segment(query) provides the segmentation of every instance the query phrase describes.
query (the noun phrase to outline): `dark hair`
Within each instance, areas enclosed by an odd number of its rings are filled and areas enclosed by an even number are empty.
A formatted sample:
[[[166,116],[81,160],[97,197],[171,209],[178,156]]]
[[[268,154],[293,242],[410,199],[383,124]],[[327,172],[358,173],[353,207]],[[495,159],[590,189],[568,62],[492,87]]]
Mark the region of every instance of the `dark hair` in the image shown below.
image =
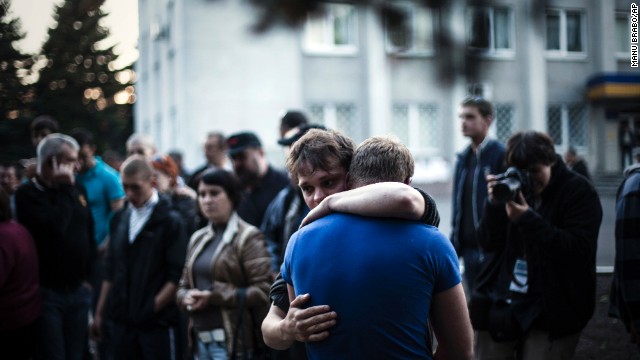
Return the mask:
[[[18,179],[19,180],[23,177],[24,167],[18,163],[14,162],[0,162],[0,167],[9,168],[13,168],[15,172],[17,180]]]
[[[520,169],[526,169],[536,164],[551,165],[556,161],[557,157],[553,141],[548,135],[540,132],[532,131],[519,132],[511,136],[507,142],[506,149],[506,161],[509,166],[514,166]]]
[[[462,101],[461,106],[464,107],[469,106],[476,107],[482,117],[489,117],[489,116],[493,117],[494,113],[492,104],[487,100],[483,98],[479,97],[467,97]]]
[[[48,130],[52,133],[56,133],[59,132],[59,125],[57,121],[51,116],[47,115],[40,115],[33,120],[31,124],[31,133],[35,133],[39,132],[43,130]]]
[[[341,166],[346,171],[348,171],[355,149],[355,143],[348,137],[335,130],[331,130],[311,129],[292,145],[286,162],[286,166],[294,182],[297,182],[300,169],[306,162],[313,170],[320,169],[328,172],[337,166]]]
[[[226,138],[224,134],[221,132],[215,131],[213,132],[209,132],[207,135],[207,139],[212,138],[216,138],[218,141],[217,145],[219,146],[217,147],[222,149],[226,147]]]
[[[206,185],[216,185],[223,188],[233,205],[234,209],[236,208],[240,201],[241,197],[241,186],[239,180],[233,173],[220,169],[209,169],[204,172],[199,179],[198,184],[203,183]]]
[[[12,215],[10,205],[10,201],[9,196],[6,191],[0,187],[0,222],[4,222],[8,221],[12,219]]]
[[[71,130],[70,135],[71,136],[78,142],[79,146],[88,145],[92,146],[95,145],[92,133],[88,130],[84,128],[75,128]]]

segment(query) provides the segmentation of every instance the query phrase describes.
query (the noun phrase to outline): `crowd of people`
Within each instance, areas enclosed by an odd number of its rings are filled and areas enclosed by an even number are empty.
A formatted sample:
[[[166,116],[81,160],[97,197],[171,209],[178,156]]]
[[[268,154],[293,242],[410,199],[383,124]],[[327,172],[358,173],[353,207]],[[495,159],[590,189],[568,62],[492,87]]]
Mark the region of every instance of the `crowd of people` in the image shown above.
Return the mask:
[[[595,306],[595,260],[602,208],[584,162],[572,148],[561,158],[548,134],[533,131],[517,132],[504,144],[489,137],[494,107],[486,99],[470,97],[460,104],[461,131],[471,142],[457,157],[453,176],[452,231],[449,237],[438,230],[440,218],[434,199],[422,189],[411,186],[415,162],[408,148],[392,136],[373,136],[359,145],[343,133],[309,122],[302,111],[287,111],[280,119],[280,144],[285,152],[286,170],[278,169],[269,163],[259,136],[250,130],[226,136],[220,132],[207,133],[203,151],[207,162],[189,175],[183,168],[180,153],[160,154],[148,134],[135,133],[126,141],[127,159],[98,156],[92,133],[80,127],[62,135],[55,119],[41,115],[30,125],[37,157],[0,167],[0,357],[11,359],[415,359],[570,359]],[[640,340],[640,293],[636,292],[640,214],[640,165],[629,166],[618,194],[615,267],[610,314],[623,320],[635,342]]]

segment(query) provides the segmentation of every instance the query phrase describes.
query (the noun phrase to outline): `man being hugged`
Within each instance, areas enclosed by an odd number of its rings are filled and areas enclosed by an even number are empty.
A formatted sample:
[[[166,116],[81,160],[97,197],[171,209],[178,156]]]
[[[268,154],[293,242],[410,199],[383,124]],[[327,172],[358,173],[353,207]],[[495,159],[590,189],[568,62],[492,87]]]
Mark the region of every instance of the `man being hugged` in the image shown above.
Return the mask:
[[[291,301],[298,295],[312,294],[310,305],[328,304],[340,317],[324,341],[306,343],[309,359],[433,358],[428,343],[428,323],[430,319],[439,343],[435,357],[470,358],[472,351],[472,334],[456,254],[448,239],[434,227],[410,221],[384,218],[373,218],[341,213],[335,213],[319,219],[293,235],[287,247],[284,264],[281,269],[284,280],[288,283]],[[380,182],[410,183],[414,168],[412,156],[405,146],[390,138],[373,137],[361,144],[354,154],[350,165],[347,186],[352,189]],[[290,172],[296,176],[303,193],[310,192],[308,181],[319,169],[301,156],[286,162]]]

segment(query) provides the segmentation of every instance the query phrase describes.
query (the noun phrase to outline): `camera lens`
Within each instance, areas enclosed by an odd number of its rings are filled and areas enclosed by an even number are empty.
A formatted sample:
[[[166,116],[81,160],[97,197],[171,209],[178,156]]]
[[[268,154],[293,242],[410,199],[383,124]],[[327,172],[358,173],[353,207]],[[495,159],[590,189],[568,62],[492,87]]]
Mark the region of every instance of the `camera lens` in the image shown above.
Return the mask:
[[[503,181],[503,182],[496,183],[493,188],[493,197],[496,202],[501,203],[505,203],[513,198],[513,195],[510,187],[507,183]]]

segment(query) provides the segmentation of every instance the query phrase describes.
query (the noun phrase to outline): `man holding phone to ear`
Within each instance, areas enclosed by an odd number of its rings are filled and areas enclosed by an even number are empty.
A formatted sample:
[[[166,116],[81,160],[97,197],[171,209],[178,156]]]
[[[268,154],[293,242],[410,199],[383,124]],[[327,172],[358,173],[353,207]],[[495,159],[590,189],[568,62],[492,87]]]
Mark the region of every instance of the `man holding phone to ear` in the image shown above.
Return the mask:
[[[41,332],[39,337],[37,353],[39,359],[82,359],[84,347],[87,339],[88,312],[91,299],[91,288],[88,282],[90,269],[96,250],[93,232],[93,224],[84,189],[75,182],[75,172],[78,167],[78,143],[72,138],[62,134],[55,133],[47,136],[39,143],[37,150],[37,164],[36,175],[16,191],[16,210],[17,220],[29,230],[35,241],[39,259],[39,263],[42,303]]]

